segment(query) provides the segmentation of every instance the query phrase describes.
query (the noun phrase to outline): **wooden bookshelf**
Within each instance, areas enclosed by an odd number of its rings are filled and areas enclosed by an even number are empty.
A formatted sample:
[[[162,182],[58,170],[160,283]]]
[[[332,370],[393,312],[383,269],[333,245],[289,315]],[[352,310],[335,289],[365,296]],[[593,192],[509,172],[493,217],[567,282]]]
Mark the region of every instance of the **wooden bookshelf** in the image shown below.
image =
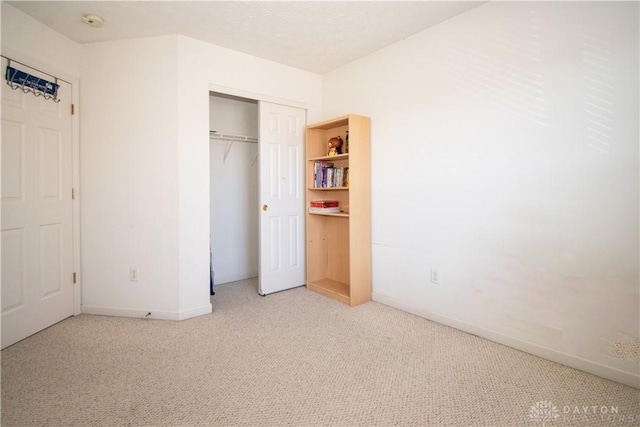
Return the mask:
[[[327,213],[307,212],[307,289],[314,291],[352,306],[371,300],[371,226],[370,213],[371,209],[370,192],[370,118],[362,116],[349,115],[308,126],[306,130],[306,153],[307,157],[306,174],[306,198],[308,207],[312,200],[338,200],[342,212]],[[348,168],[349,187],[316,188],[314,172],[316,162],[330,162],[337,168]],[[344,140],[349,130],[349,152],[334,156],[327,156],[329,138],[339,136]],[[350,241],[358,244],[351,245]]]

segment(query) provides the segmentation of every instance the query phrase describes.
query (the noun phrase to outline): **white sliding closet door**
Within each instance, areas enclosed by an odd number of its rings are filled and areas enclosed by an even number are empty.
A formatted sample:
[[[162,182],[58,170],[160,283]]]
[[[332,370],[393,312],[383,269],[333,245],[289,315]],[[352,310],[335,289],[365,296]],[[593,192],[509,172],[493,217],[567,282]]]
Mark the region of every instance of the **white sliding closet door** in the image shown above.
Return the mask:
[[[260,130],[259,138],[260,168],[260,242],[259,293],[263,295],[304,285],[306,272],[304,234],[305,203],[304,172],[305,110],[260,101],[259,106]]]

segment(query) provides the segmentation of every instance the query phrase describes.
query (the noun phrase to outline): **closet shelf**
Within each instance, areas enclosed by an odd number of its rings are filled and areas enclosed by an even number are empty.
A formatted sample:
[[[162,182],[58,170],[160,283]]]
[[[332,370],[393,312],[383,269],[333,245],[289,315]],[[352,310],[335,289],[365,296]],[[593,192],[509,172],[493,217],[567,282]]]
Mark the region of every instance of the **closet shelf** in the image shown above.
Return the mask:
[[[210,139],[220,140],[230,142],[239,142],[258,143],[258,138],[256,137],[240,135],[228,134],[220,133],[216,131],[209,131]]]
[[[219,133],[216,131],[209,131],[209,135],[210,139],[223,141],[227,142],[223,158],[223,164],[225,164],[229,153],[234,142],[258,143],[258,138],[256,137],[240,135],[229,134]],[[251,164],[253,166],[258,156],[257,152]]]

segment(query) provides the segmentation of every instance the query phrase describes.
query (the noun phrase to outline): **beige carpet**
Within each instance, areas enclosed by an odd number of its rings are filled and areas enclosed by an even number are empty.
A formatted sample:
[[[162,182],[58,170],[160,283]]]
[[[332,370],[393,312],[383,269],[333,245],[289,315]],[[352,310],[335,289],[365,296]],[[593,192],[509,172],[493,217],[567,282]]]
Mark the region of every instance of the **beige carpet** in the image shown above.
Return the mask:
[[[254,279],[216,287],[217,295],[213,297],[214,314],[178,322],[81,315],[71,318],[2,351],[2,426],[229,425],[431,425],[559,426],[564,425],[640,425],[640,391],[505,347],[373,302],[351,308],[300,288],[264,297],[257,296]]]

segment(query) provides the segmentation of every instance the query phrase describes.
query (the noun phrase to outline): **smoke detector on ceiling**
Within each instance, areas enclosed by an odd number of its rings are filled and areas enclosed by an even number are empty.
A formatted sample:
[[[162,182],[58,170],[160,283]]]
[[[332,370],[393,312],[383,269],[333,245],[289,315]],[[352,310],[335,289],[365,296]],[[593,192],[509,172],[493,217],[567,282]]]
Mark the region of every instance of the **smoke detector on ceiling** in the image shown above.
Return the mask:
[[[83,16],[82,21],[83,22],[88,25],[95,28],[99,28],[103,27],[104,23],[104,19],[101,17],[97,15],[92,14],[88,14]]]

